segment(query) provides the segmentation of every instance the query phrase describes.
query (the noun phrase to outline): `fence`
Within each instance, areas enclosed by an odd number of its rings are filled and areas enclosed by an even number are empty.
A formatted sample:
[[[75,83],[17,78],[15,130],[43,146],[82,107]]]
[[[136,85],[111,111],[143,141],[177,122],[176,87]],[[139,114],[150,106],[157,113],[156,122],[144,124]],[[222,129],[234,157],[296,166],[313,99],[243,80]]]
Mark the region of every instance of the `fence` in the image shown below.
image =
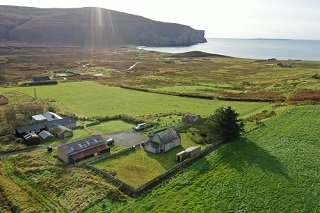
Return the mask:
[[[100,161],[108,159],[124,154],[133,149],[134,148],[129,148],[120,152],[101,158],[87,164],[86,163],[86,167],[100,175],[114,184],[122,191],[127,194],[133,196],[137,196],[150,189],[156,185],[166,180],[173,175],[181,171],[188,166],[194,162],[194,160],[202,157],[206,155],[214,150],[220,146],[221,142],[216,143],[209,146],[203,150],[201,152],[198,156],[184,160],[184,161],[178,164],[164,173],[158,176],[137,188],[135,188],[117,178],[112,175],[97,168],[90,164],[96,163]]]

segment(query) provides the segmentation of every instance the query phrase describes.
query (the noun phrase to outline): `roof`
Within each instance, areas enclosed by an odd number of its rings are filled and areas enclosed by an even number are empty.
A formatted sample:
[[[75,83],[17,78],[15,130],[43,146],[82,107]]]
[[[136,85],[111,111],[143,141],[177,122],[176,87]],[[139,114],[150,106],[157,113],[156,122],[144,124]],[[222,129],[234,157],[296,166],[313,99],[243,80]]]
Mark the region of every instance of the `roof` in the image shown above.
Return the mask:
[[[57,127],[59,125],[64,126],[72,124],[75,124],[76,122],[75,118],[69,117],[65,118],[64,118],[56,120],[48,121],[47,126],[49,129]]]
[[[26,140],[29,140],[34,138],[38,138],[40,137],[36,134],[34,133],[30,133],[24,136],[25,141]]]
[[[105,140],[100,136],[95,136],[89,138],[73,142],[65,144],[59,147],[59,150],[63,150],[65,152],[69,155],[70,155],[89,149],[98,146],[102,144],[105,144]]]
[[[40,138],[41,137],[43,139],[49,138],[50,137],[54,137],[51,133],[45,130],[42,131],[38,134]]]
[[[46,116],[45,118],[42,114],[38,114],[40,115],[36,115],[32,116],[32,119],[37,121],[41,121],[46,120]]]
[[[55,113],[48,111],[48,112],[43,113],[45,114],[41,114],[49,121],[62,119],[62,117],[61,117]]]
[[[188,148],[184,151],[189,152],[191,152],[198,149],[202,149],[201,148],[200,146],[193,146]]]
[[[81,152],[75,153],[71,158],[75,161],[79,160],[86,157],[102,151],[110,149],[108,145],[106,144],[101,144],[99,145],[83,151]]]
[[[31,125],[21,127],[17,127],[16,130],[18,134],[31,132],[34,131],[38,130],[45,129],[45,125],[42,123],[39,123]]]
[[[165,144],[170,143],[175,140],[180,139],[180,137],[179,135],[173,127],[169,127],[171,128],[162,129],[155,132],[153,134],[151,137],[153,137],[157,135],[158,135],[160,139],[160,143]]]
[[[53,130],[55,133],[60,134],[66,131],[71,132],[72,132],[72,130],[64,126],[59,125],[55,127],[54,126]]]
[[[41,76],[37,77],[33,77],[32,80],[34,82],[51,81],[49,80],[51,80],[49,76]]]
[[[37,121],[42,121],[46,120],[49,121],[61,119],[63,118],[61,117],[55,113],[51,112],[47,111],[49,112],[46,112],[42,114],[32,116],[33,119]]]

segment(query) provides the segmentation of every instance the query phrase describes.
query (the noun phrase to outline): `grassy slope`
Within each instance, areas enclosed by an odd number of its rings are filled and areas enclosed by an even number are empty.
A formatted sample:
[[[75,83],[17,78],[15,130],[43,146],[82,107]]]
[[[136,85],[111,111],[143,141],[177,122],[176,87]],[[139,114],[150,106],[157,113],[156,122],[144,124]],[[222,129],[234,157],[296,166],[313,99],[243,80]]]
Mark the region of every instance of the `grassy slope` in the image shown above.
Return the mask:
[[[268,104],[264,103],[232,102],[225,101],[203,100],[195,99],[148,93],[128,90],[120,88],[103,86],[94,82],[81,82],[77,83],[61,83],[56,86],[45,86],[37,87],[37,97],[54,99],[62,106],[68,110],[78,115],[86,116],[105,115],[127,114],[135,116],[149,114],[155,114],[161,112],[192,112],[206,115],[212,113],[214,109],[220,106],[226,106],[230,105],[237,109],[237,111],[243,114],[246,114],[259,109]],[[25,93],[29,95],[33,95],[33,87],[20,87],[7,89],[0,88],[0,91],[15,90]]]
[[[252,212],[262,211],[273,212],[277,211],[284,212],[315,212],[320,211],[318,199],[320,190],[320,175],[319,171],[320,163],[318,157],[320,153],[319,133],[320,119],[320,106],[300,106],[292,109],[287,113],[273,119],[264,127],[250,133],[245,138],[233,143],[224,145],[217,150],[195,163],[181,174],[176,176],[144,197],[130,200],[126,203],[112,203],[108,200],[104,201],[109,211],[116,212],[213,212],[237,211]],[[95,212],[101,210],[101,203],[89,210]]]

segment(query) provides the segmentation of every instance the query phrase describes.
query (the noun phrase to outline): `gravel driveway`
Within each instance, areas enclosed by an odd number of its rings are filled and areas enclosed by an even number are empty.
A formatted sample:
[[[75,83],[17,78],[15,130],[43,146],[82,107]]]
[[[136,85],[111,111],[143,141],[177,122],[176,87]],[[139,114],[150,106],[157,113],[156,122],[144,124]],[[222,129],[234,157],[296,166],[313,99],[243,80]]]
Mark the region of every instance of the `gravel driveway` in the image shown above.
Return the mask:
[[[127,132],[116,133],[116,134],[105,135],[102,137],[106,140],[110,138],[114,139],[115,143],[116,144],[120,144],[124,146],[129,147],[136,145],[141,144],[142,141],[147,141],[148,139],[147,137],[140,133],[136,133],[131,131],[127,131]]]

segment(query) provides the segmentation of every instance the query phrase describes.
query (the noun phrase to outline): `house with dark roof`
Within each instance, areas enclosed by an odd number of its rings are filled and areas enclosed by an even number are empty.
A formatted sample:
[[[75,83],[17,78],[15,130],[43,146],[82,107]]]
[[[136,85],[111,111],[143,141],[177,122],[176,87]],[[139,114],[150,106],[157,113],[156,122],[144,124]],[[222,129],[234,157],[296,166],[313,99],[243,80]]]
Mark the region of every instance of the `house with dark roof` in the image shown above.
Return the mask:
[[[46,126],[42,123],[39,123],[35,124],[19,127],[16,128],[16,135],[20,137],[22,137],[27,134],[30,133],[40,133],[41,131],[46,129]]]
[[[5,105],[9,103],[9,102],[8,98],[3,95],[0,95],[0,105]]]
[[[89,138],[69,143],[63,145],[59,147],[58,148],[58,157],[63,161],[67,163],[75,163],[83,159],[84,159],[101,154],[101,153],[110,152],[110,147],[107,145],[105,140],[100,136],[95,136]]]
[[[32,78],[32,82],[35,83],[44,82],[51,81],[50,77],[48,76],[37,76],[39,77],[34,77]]]
[[[172,127],[167,128],[161,129],[150,134],[149,135],[149,141],[144,144],[144,148],[145,150],[153,153],[157,153],[166,152],[176,147],[181,145],[181,138],[177,131]]]
[[[45,124],[48,130],[50,131],[54,128],[60,125],[60,126],[64,126],[70,129],[74,129],[77,128],[76,119],[72,117],[69,117],[65,118],[55,120],[52,120],[45,123],[47,124]]]

